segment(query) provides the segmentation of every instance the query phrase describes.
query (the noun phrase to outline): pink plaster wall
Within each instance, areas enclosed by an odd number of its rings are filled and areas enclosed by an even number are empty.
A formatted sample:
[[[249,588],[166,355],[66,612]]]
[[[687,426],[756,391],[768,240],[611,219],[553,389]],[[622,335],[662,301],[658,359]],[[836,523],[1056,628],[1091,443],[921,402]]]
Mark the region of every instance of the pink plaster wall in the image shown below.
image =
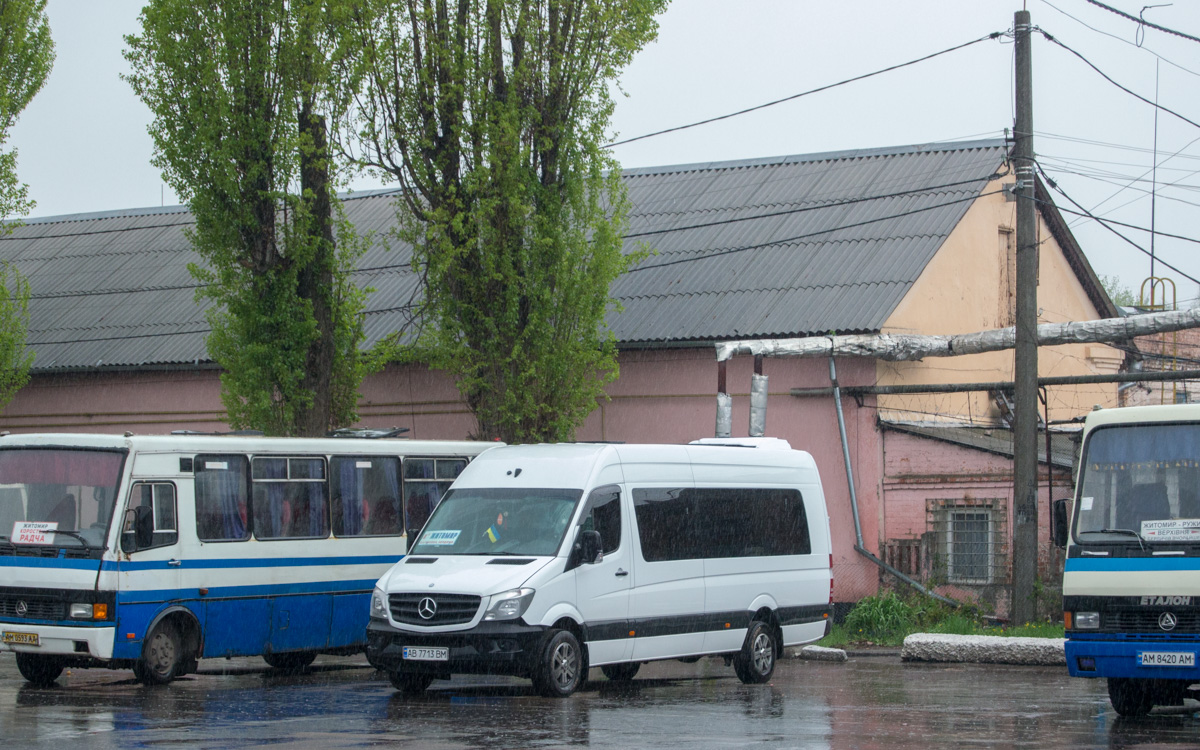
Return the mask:
[[[0,429],[15,432],[111,432],[164,433],[173,430],[222,431],[230,428],[224,423],[217,370],[170,372],[128,372],[82,375],[38,375],[0,414]],[[625,351],[620,356],[621,375],[608,389],[611,400],[599,404],[577,433],[577,440],[678,443],[714,435],[718,367],[711,347],[688,349]],[[789,389],[823,387],[830,385],[827,360],[766,359],[763,372],[770,378],[766,432],[813,454],[821,471],[834,541],[835,594],[838,601],[854,601],[877,590],[878,570],[854,551],[855,535],[835,410],[831,397],[791,397]],[[410,428],[409,437],[427,439],[460,439],[470,437],[475,423],[446,374],[419,366],[391,366],[363,383],[360,405],[361,426]],[[865,546],[878,554],[883,510],[880,506],[884,455],[876,427],[874,402],[868,399],[861,408],[849,397],[843,403]],[[748,435],[750,383],[754,359],[742,356],[729,362],[726,384],[734,400],[733,436]],[[871,384],[876,370],[869,360],[847,360],[838,363],[840,382],[845,385]]]

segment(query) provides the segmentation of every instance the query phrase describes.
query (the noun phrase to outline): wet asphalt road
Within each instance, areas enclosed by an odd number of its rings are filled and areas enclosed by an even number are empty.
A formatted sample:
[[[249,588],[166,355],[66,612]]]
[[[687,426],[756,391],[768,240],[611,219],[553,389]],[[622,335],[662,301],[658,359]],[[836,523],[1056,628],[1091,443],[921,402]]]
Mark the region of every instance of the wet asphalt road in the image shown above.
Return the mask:
[[[770,685],[743,686],[718,659],[645,665],[633,684],[608,684],[596,669],[586,689],[567,700],[544,699],[522,680],[465,678],[436,683],[423,698],[402,698],[385,679],[356,658],[322,658],[305,674],[285,675],[266,670],[258,659],[202,662],[201,671],[163,688],[146,688],[135,682],[130,671],[78,670],[63,675],[52,689],[32,688],[19,677],[12,656],[0,654],[0,732],[5,748],[118,748],[141,747],[233,748],[268,746],[275,748],[547,748],[581,746],[600,748],[855,748],[896,750],[946,748],[1151,748],[1200,746],[1200,705],[1196,703],[1135,721],[1120,719],[1109,707],[1103,681],[1070,679],[1063,668],[995,666],[968,664],[904,664],[896,656],[857,656],[842,664],[782,660]]]

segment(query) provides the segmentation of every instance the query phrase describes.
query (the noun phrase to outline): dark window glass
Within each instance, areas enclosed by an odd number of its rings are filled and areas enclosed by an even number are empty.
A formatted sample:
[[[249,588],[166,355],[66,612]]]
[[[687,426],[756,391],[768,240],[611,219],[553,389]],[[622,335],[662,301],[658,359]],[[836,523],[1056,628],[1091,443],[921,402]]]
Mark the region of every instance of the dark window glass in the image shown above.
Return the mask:
[[[601,488],[594,491],[589,499],[589,508],[583,520],[583,529],[588,530],[595,530],[600,532],[602,543],[602,551],[606,554],[616,550],[620,547],[621,519],[620,494],[616,488]]]
[[[405,525],[407,529],[419,529],[424,526],[430,515],[454,480],[466,466],[468,460],[460,458],[431,458],[418,457],[404,459],[403,466],[404,486],[403,490]]]
[[[337,536],[398,535],[404,531],[403,516],[401,510],[399,478],[399,460],[395,458],[372,456],[334,457],[330,466],[333,501],[333,533]]]
[[[245,456],[231,455],[199,455],[195,461],[195,499],[197,534],[202,541],[241,541],[249,538],[248,509],[250,463]]]
[[[684,489],[635,489],[633,495],[643,558],[649,562],[670,560],[807,554],[811,553],[811,542],[801,494],[792,489],[688,488]]]
[[[693,499],[685,496],[683,488],[648,488],[633,490],[634,506],[643,558],[649,562],[699,558],[703,555],[696,541],[693,529]]]

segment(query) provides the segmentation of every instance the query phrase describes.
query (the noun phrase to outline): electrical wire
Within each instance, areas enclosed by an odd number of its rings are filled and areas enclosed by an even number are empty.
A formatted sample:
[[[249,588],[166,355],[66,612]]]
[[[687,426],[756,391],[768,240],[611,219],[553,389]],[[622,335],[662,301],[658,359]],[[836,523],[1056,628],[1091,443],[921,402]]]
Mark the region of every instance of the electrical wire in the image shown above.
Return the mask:
[[[1070,14],[1046,0],[1042,0],[1042,2],[1063,15],[1097,33],[1117,40],[1125,44],[1144,50],[1164,62],[1182,71],[1200,77],[1200,73],[1178,64],[1146,47],[1095,27]]]
[[[606,144],[603,148],[610,148],[666,134],[696,127],[735,117],[845,85],[866,79],[932,59],[973,45],[985,41],[1002,37],[1006,32],[994,32],[977,39],[931,54],[869,73],[854,77],[734,112],[683,125],[677,126]]]
[[[1196,42],[1200,42],[1199,38],[1165,27],[1147,21],[1143,18],[1133,16],[1096,0],[1086,0],[1090,3],[1117,15],[1137,23],[1141,26],[1147,26],[1163,32]]]

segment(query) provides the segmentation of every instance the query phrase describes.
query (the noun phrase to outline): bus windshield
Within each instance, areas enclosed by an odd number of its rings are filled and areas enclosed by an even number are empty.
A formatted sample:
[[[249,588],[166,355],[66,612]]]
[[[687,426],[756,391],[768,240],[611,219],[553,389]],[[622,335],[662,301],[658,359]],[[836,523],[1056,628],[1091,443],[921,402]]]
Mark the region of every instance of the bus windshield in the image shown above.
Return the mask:
[[[1089,436],[1081,462],[1082,478],[1075,533],[1077,542],[1175,543],[1200,541],[1200,424],[1164,424],[1113,425],[1097,428]]]
[[[558,489],[452,489],[443,498],[426,525],[410,554],[439,555],[500,555],[545,556],[556,555],[576,506],[582,495],[582,490]]]
[[[0,449],[0,542],[8,542],[18,549],[24,546],[46,546],[102,548],[113,513],[124,456],[122,451],[51,449]]]

